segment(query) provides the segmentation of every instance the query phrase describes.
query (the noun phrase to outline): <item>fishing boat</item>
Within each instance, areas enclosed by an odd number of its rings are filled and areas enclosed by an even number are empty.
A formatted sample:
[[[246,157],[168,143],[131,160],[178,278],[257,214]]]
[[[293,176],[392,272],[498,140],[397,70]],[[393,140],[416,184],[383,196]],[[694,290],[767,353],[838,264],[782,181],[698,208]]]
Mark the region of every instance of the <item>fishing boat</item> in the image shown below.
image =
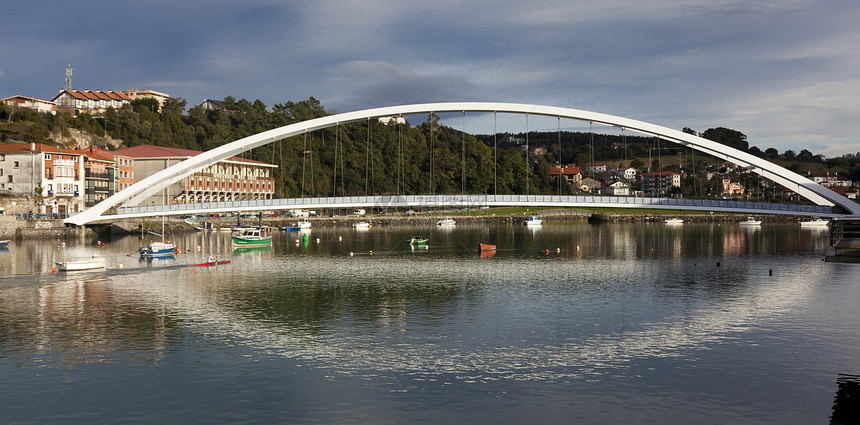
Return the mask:
[[[302,219],[296,223],[296,227],[300,229],[310,229],[312,226],[308,219]]]
[[[84,260],[66,261],[56,262],[56,269],[62,271],[78,271],[98,269],[104,269],[106,264],[106,258],[94,256],[92,258]]]
[[[496,245],[483,243],[479,243],[477,248],[481,251],[495,251],[496,249]]]
[[[11,240],[0,240],[0,247],[7,247],[9,245],[10,241]]]
[[[542,224],[543,222],[544,221],[536,216],[531,216],[530,218],[525,221],[524,220],[524,225],[529,226],[543,225]]]
[[[353,227],[356,229],[369,229],[371,225],[369,222],[365,222],[363,221],[361,222],[357,222],[353,224]]]
[[[744,226],[757,226],[761,225],[761,220],[756,220],[752,217],[750,216],[745,220],[738,222],[739,225]]]
[[[272,237],[262,235],[261,229],[246,229],[246,230],[232,238],[233,245],[237,247],[244,247],[267,246],[272,245]]]
[[[451,217],[445,217],[447,218],[437,221],[437,226],[448,227],[452,227],[456,226],[456,221],[450,218]]]
[[[671,218],[664,220],[664,223],[669,224],[682,224],[684,223],[684,219],[678,218]]]
[[[410,245],[417,246],[421,246],[426,245],[429,240],[429,238],[422,236],[413,236],[410,240]]]
[[[813,218],[815,219],[805,221],[801,221],[800,224],[803,227],[821,227],[826,226],[829,224],[829,220],[825,220],[819,217]]]
[[[147,247],[139,249],[139,254],[143,257],[155,257],[168,256],[173,255],[178,245],[172,243],[166,242],[152,242]]]

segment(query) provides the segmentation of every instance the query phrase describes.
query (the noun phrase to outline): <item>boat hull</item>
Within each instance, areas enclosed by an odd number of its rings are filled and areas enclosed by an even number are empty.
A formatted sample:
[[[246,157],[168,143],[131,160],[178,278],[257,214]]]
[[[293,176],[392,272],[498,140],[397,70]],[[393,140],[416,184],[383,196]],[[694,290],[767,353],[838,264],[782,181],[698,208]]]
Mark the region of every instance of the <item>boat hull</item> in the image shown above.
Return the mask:
[[[104,269],[106,264],[105,258],[92,258],[94,259],[75,261],[57,262],[56,265],[58,270],[63,271],[79,271],[99,269]]]
[[[270,246],[272,243],[272,236],[265,237],[255,238],[245,238],[238,236],[234,236],[232,239],[234,247],[255,247]]]
[[[481,251],[492,251],[496,250],[496,245],[482,243],[478,245],[478,249]]]

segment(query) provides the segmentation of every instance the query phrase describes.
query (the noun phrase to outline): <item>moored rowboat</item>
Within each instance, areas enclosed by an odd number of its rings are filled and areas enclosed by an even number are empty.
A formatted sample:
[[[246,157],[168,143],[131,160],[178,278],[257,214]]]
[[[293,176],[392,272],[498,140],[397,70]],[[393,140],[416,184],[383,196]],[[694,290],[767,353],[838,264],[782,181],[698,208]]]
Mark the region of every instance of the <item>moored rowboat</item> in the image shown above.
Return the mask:
[[[479,243],[477,248],[481,251],[491,251],[496,250],[496,245],[483,243]]]

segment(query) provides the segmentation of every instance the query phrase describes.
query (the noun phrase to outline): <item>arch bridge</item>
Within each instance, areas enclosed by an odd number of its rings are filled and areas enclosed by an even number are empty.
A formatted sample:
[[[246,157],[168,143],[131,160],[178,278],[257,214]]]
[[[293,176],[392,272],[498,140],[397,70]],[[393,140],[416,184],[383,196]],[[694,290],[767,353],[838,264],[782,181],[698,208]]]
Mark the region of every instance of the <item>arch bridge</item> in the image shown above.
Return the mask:
[[[286,209],[316,205],[321,208],[376,206],[458,206],[466,204],[486,206],[519,205],[542,206],[607,206],[640,208],[694,209],[777,214],[820,215],[860,214],[860,205],[800,175],[775,164],[742,151],[681,131],[637,120],[595,112],[557,107],[527,104],[484,102],[451,102],[406,105],[369,109],[332,115],[288,125],[244,138],[207,151],[149,176],[94,206],[65,220],[67,224],[82,225],[95,221],[156,215],[188,214],[205,212]],[[277,200],[239,201],[233,203],[181,204],[146,207],[137,207],[142,201],[173,183],[215,163],[249,150],[287,138],[330,127],[381,117],[421,113],[447,113],[452,112],[514,113],[565,118],[618,127],[657,137],[736,164],[795,192],[815,204],[802,211],[807,206],[748,202],[697,200],[681,200],[658,198],[546,196],[542,195],[417,195],[411,199],[406,195],[395,201],[389,197],[302,198]],[[104,215],[109,209],[124,203],[118,214]],[[609,198],[618,198],[612,201],[605,201]],[[255,205],[262,202],[270,205]]]

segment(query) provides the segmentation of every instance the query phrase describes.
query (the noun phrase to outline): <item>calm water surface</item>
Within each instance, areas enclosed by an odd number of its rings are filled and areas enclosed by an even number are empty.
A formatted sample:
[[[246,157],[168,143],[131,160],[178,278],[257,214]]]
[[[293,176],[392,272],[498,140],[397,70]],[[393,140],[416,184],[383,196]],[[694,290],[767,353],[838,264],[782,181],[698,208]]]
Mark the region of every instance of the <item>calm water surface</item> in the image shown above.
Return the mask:
[[[3,423],[33,424],[66,423],[468,423],[472,424],[647,423],[711,424],[826,423],[846,410],[836,397],[852,388],[860,371],[860,267],[822,262],[829,234],[775,223],[751,231],[734,225],[599,225],[550,223],[537,230],[514,226],[463,226],[450,230],[432,228],[312,229],[306,242],[294,233],[276,233],[273,249],[233,251],[228,232],[173,235],[183,251],[173,259],[142,261],[133,253],[143,242],[137,237],[116,238],[100,249],[89,239],[62,246],[52,241],[20,241],[0,253],[0,412]],[[90,257],[94,252],[108,259],[106,272],[51,274],[55,260]],[[233,263],[215,268],[188,267],[212,254]],[[429,247],[412,249],[406,241],[413,235],[430,236]],[[480,241],[499,245],[494,255],[481,256],[474,248]]]

